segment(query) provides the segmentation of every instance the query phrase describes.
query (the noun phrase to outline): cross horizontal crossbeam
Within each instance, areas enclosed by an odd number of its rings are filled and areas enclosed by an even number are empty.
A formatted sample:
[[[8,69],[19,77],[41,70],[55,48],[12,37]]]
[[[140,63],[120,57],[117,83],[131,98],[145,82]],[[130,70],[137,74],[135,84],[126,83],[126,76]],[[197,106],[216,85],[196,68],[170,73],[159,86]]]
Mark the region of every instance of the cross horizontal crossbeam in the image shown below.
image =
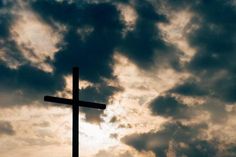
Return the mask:
[[[73,105],[73,103],[75,103],[72,99],[61,98],[50,96],[44,96],[44,101],[46,101],[56,103],[64,104]],[[101,109],[105,109],[106,107],[106,105],[104,104],[91,102],[83,101],[79,100],[79,102],[76,102],[80,105],[79,106],[91,108]]]

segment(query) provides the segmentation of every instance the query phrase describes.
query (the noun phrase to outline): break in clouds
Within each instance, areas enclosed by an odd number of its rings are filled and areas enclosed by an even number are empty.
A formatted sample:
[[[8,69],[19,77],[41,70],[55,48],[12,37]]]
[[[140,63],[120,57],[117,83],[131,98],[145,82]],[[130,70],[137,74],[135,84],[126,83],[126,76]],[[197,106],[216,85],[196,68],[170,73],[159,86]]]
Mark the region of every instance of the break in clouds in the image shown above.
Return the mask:
[[[108,103],[115,94],[124,90],[113,71],[115,62],[114,55],[118,53],[126,57],[142,71],[152,72],[169,68],[173,69],[177,73],[188,73],[189,78],[183,78],[173,87],[161,93],[150,102],[148,106],[151,113],[155,116],[160,116],[167,119],[160,129],[141,134],[132,134],[121,138],[122,142],[139,151],[151,151],[158,157],[170,157],[179,156],[200,157],[218,156],[230,157],[236,155],[236,138],[233,132],[235,125],[232,121],[235,116],[236,87],[235,36],[235,30],[236,6],[234,1],[215,0],[179,1],[128,0],[120,1],[64,1],[38,0],[34,1],[0,1],[0,8],[0,83],[1,107],[8,108],[28,104],[37,101],[41,102],[44,94],[55,94],[65,88],[66,84],[64,77],[70,74],[73,66],[81,67],[80,78],[92,84],[80,90],[80,99]],[[173,19],[183,11],[188,15],[189,20],[183,29],[170,30],[166,29],[171,27]],[[82,109],[88,121],[99,122],[102,111],[94,111]],[[5,134],[11,134],[15,132],[7,122],[0,123],[1,132]],[[178,41],[170,35],[181,32],[182,36]],[[187,44],[190,48],[181,47],[180,43]],[[39,36],[35,31],[46,36]],[[190,53],[192,48],[195,53]],[[184,59],[187,55],[189,59]]]

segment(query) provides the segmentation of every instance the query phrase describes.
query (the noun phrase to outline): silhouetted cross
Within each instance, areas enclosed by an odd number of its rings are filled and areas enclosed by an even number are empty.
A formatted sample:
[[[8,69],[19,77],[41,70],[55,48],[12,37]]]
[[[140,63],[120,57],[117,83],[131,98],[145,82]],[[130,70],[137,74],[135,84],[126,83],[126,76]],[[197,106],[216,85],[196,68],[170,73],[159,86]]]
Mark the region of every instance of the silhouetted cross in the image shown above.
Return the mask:
[[[79,99],[79,71],[78,67],[74,67],[73,70],[73,98],[71,99],[61,98],[49,96],[45,96],[43,101],[47,101],[57,103],[72,105],[72,112],[73,110],[72,118],[73,124],[72,129],[73,127],[72,136],[73,143],[72,150],[72,157],[78,157],[79,155],[79,137],[78,133],[79,129],[79,122],[78,118],[79,110],[79,106],[92,108],[101,109],[105,109],[107,105],[103,104],[95,103],[91,102],[81,101]]]

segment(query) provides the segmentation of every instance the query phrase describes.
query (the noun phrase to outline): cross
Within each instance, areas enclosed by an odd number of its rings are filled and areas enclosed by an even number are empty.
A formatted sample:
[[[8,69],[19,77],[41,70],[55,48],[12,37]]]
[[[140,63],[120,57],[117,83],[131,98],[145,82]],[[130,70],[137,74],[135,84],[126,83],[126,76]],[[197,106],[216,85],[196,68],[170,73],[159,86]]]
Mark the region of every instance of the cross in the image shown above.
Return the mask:
[[[74,67],[73,70],[73,83],[72,87],[73,91],[73,98],[71,99],[62,98],[50,96],[44,96],[44,101],[52,102],[55,103],[59,103],[63,104],[72,105],[72,113],[73,111],[72,118],[73,124],[72,129],[73,127],[72,135],[72,139],[73,143],[72,148],[72,157],[78,157],[79,155],[79,137],[78,133],[79,131],[79,122],[78,118],[79,110],[79,106],[91,108],[101,109],[105,109],[107,105],[103,104],[95,103],[91,102],[81,101],[79,99],[79,69],[78,67]]]

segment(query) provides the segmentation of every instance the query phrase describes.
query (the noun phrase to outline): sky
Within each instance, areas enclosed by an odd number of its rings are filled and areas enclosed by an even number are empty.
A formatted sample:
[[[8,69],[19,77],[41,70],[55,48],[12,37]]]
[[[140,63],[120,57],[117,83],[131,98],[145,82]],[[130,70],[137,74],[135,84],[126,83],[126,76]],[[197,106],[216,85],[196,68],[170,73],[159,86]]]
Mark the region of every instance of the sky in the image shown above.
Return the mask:
[[[39,157],[43,156],[58,157],[71,157],[72,129],[71,108],[65,105],[49,103],[42,100],[45,95],[50,95],[68,98],[72,97],[72,67],[76,66],[80,67],[79,96],[81,100],[108,104],[106,110],[99,110],[79,107],[79,143],[80,157],[236,157],[236,61],[236,0],[178,0],[174,1],[170,0],[0,0],[0,157]]]

